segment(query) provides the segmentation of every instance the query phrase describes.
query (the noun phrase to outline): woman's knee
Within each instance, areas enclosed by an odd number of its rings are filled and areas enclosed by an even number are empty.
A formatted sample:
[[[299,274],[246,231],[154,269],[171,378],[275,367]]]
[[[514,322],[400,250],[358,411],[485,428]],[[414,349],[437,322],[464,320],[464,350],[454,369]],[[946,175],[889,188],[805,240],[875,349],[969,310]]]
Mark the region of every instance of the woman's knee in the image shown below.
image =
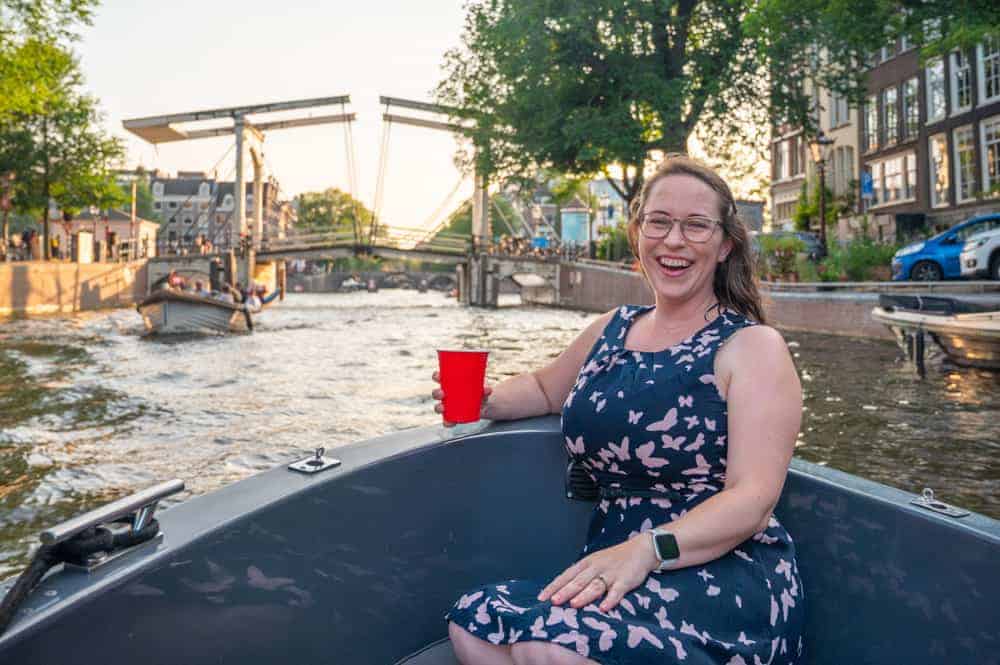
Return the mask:
[[[512,663],[509,646],[501,646],[492,644],[473,635],[464,628],[452,622],[448,622],[448,631],[454,653],[460,662],[465,664],[502,665],[508,665]]]
[[[598,665],[593,661],[583,657],[562,646],[545,642],[529,641],[514,644],[511,649],[511,655],[515,665]]]

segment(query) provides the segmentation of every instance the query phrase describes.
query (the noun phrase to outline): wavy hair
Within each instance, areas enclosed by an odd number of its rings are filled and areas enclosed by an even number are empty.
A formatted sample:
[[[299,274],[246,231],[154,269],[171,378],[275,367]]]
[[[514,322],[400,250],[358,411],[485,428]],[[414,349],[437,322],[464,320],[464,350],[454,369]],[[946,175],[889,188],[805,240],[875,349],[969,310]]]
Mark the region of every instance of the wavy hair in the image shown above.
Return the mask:
[[[716,267],[713,282],[713,289],[720,307],[733,310],[760,323],[766,323],[765,315],[747,229],[738,215],[733,195],[728,185],[717,173],[706,165],[684,154],[667,154],[654,173],[643,185],[638,196],[632,202],[627,229],[628,240],[634,255],[639,257],[638,246],[639,224],[650,191],[657,182],[670,175],[685,175],[693,177],[704,183],[718,194],[719,212],[722,230],[732,243],[732,249],[724,261]]]

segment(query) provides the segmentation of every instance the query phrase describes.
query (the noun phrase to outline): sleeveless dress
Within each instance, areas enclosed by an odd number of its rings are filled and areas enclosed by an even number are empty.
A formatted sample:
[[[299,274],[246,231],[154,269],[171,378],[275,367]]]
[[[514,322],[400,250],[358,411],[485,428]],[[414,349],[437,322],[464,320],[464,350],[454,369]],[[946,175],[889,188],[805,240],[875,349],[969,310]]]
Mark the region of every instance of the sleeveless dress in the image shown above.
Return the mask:
[[[772,515],[768,527],[714,561],[650,575],[612,610],[602,613],[595,602],[579,609],[537,601],[537,595],[550,580],[510,580],[473,589],[460,597],[445,618],[496,645],[538,640],[559,644],[599,663],[613,665],[663,663],[747,665],[804,663],[802,635],[804,612],[804,593],[790,536]],[[578,558],[625,541],[634,534],[670,522],[723,489],[727,454],[727,408],[714,383],[714,361],[717,350],[732,334],[754,322],[726,310],[690,338],[661,352],[626,351],[623,344],[632,322],[652,307],[623,306],[618,310],[591,351],[561,412],[567,452],[581,463],[600,487],[601,496],[592,513],[586,545]]]

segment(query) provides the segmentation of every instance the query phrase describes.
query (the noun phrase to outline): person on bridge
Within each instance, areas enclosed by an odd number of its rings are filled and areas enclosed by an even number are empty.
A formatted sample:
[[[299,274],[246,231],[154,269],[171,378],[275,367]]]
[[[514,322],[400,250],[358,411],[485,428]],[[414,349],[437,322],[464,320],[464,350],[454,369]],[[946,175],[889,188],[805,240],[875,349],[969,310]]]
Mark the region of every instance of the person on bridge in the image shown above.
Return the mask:
[[[597,318],[550,364],[487,388],[482,409],[484,419],[507,420],[561,412],[567,453],[595,484],[599,498],[593,510],[586,543],[577,560],[551,580],[510,579],[470,589],[459,598],[446,617],[453,648],[462,664],[706,663],[783,665],[803,662],[804,593],[791,538],[772,513],[782,491],[800,424],[802,400],[798,375],[781,334],[766,325],[746,228],[738,217],[730,188],[714,171],[687,156],[668,155],[640,191],[628,223],[628,237],[655,298],[653,306],[624,305]]]

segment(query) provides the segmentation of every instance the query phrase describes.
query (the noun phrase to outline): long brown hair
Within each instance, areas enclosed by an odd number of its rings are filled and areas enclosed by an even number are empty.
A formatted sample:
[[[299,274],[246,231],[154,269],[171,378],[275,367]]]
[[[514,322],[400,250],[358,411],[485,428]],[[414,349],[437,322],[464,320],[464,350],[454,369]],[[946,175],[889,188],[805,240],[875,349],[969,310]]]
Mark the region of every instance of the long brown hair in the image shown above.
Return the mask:
[[[667,154],[653,175],[645,182],[638,195],[632,202],[627,230],[630,246],[635,256],[639,258],[638,241],[640,220],[650,191],[657,181],[672,175],[688,175],[703,182],[718,194],[720,218],[723,232],[728,236],[732,244],[732,249],[724,261],[716,267],[713,282],[714,293],[721,307],[733,310],[760,323],[766,322],[747,229],[737,213],[734,197],[728,185],[715,171],[699,161],[682,154]]]

